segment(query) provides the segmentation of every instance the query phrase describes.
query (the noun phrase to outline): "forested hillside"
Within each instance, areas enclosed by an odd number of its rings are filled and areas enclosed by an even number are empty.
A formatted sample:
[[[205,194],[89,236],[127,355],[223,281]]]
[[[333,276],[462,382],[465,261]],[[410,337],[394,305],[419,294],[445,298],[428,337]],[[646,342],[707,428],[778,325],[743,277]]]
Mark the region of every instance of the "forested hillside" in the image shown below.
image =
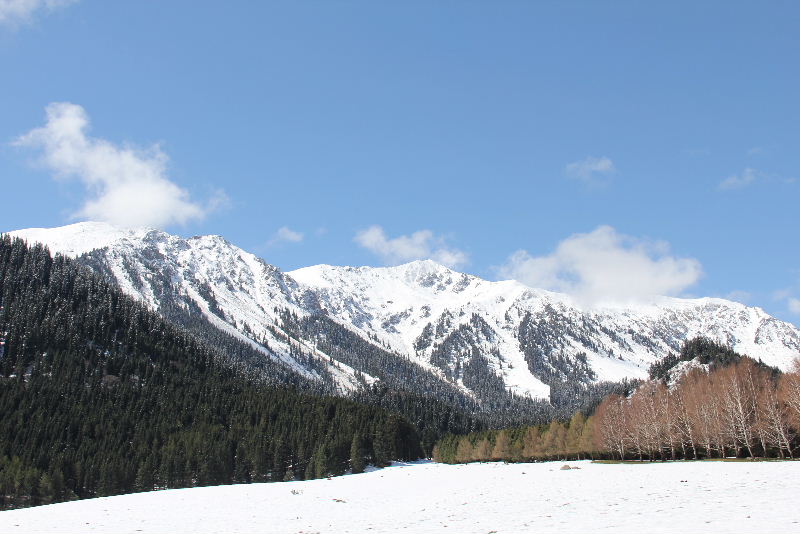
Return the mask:
[[[313,396],[251,378],[234,367],[222,351],[151,312],[121,292],[107,280],[59,254],[52,258],[48,250],[0,235],[0,414],[0,505],[6,508],[134,491],[225,483],[313,478],[362,469],[366,463],[384,464],[393,459],[415,459],[423,454],[417,429],[402,416],[341,398]]]

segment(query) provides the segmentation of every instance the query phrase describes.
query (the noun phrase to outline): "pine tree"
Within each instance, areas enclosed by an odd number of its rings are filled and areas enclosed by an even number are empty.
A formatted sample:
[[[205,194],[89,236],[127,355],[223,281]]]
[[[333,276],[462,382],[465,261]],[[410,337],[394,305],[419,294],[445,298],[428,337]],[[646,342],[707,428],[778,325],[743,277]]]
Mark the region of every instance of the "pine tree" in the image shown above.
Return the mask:
[[[332,475],[332,461],[330,449],[327,445],[323,443],[318,448],[314,456],[315,462],[315,478],[323,478]]]
[[[350,449],[350,460],[351,470],[353,474],[363,473],[365,467],[365,453],[363,445],[363,439],[360,433],[354,433]]]

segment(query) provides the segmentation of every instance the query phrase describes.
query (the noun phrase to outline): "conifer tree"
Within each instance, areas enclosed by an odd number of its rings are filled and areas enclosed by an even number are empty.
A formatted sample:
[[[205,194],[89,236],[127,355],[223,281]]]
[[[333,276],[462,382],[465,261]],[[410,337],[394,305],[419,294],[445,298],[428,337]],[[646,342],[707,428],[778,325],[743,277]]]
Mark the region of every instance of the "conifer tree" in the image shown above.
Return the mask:
[[[363,444],[363,439],[360,433],[354,433],[350,450],[350,460],[351,470],[353,474],[356,474],[364,472],[365,466],[365,454]]]

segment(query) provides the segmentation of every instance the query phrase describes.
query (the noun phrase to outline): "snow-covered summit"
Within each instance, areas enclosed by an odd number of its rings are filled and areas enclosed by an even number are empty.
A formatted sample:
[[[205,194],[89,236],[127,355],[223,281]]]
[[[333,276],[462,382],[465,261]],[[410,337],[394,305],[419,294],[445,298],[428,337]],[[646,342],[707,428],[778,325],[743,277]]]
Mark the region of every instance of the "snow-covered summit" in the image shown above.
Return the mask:
[[[128,229],[112,225],[108,223],[91,221],[89,222],[81,222],[57,228],[33,228],[9,232],[9,235],[23,239],[31,243],[42,243],[48,245],[52,252],[57,252],[72,257],[76,257],[96,249],[104,248],[128,240],[142,240],[148,233],[161,231],[153,228],[142,228]]]

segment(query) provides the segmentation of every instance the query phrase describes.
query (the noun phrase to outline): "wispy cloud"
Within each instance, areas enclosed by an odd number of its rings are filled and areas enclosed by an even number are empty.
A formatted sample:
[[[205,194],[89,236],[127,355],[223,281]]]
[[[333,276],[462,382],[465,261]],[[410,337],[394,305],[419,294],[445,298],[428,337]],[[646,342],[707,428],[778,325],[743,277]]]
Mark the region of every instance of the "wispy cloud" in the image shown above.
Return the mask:
[[[718,190],[729,190],[740,189],[748,186],[763,178],[763,173],[753,168],[746,168],[741,174],[731,175],[718,184]]]
[[[746,155],[751,156],[762,155],[766,153],[766,150],[762,147],[757,146],[751,148],[747,150]]]
[[[292,243],[297,243],[302,242],[304,238],[304,234],[301,232],[295,231],[291,229],[286,226],[283,226],[276,231],[273,237],[268,244],[275,244],[283,242]]]
[[[219,189],[206,204],[202,205],[192,201],[188,192],[169,180],[167,173],[167,156],[157,145],[144,149],[128,146],[118,146],[106,140],[87,136],[89,117],[82,106],[69,103],[52,103],[46,107],[47,121],[46,125],[32,130],[15,140],[15,145],[35,148],[41,151],[41,162],[59,178],[78,178],[85,187],[87,195],[84,204],[73,216],[77,218],[104,221],[123,226],[145,226],[164,227],[175,223],[182,224],[205,217],[209,212],[227,204],[227,196]]]
[[[787,185],[793,185],[799,182],[796,176],[780,176],[782,175],[767,172],[747,167],[740,174],[732,175],[719,183],[717,189],[721,191],[740,189],[748,187],[755,184],[760,184],[772,186]]]
[[[560,242],[552,253],[544,256],[533,256],[524,250],[516,251],[498,271],[501,277],[514,279],[533,287],[568,293],[584,305],[627,303],[649,300],[656,295],[676,295],[697,282],[703,273],[700,263],[694,258],[678,258],[669,254],[669,247],[666,243],[639,239],[618,233],[611,226],[601,226],[589,233],[573,235]]]
[[[29,22],[40,12],[47,12],[76,3],[79,0],[0,0],[0,24],[12,25]]]
[[[796,314],[800,314],[800,298],[796,297],[798,290],[800,287],[799,283],[795,283],[787,287],[773,291],[771,295],[773,301],[785,303],[786,307],[790,313]]]
[[[567,177],[583,182],[586,185],[593,186],[604,185],[610,175],[616,172],[614,164],[610,158],[604,156],[599,158],[590,156],[582,160],[570,163],[566,166],[564,171]]]
[[[393,238],[388,238],[382,226],[374,225],[366,229],[358,232],[355,237],[354,241],[380,258],[382,262],[388,265],[394,265],[420,259],[431,259],[451,268],[455,268],[465,265],[468,261],[467,255],[462,251],[446,246],[444,237],[435,235],[431,230],[420,230],[409,235],[403,235]]]

